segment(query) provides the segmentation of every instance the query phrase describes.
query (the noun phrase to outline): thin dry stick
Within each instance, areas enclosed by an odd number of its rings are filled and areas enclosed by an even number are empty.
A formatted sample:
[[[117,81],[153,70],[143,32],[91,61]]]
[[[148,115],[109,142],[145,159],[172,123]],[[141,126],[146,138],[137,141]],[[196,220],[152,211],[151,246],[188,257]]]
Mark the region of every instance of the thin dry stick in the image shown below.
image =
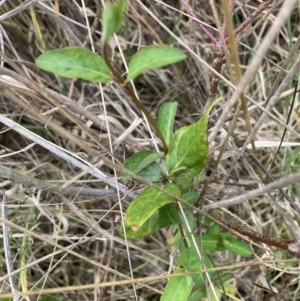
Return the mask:
[[[250,24],[252,23],[254,19],[258,17],[261,13],[271,6],[274,0],[266,0],[259,5],[258,9],[253,12],[247,19],[243,21],[241,25],[237,27],[234,31],[234,36],[236,36],[238,34],[245,28]],[[227,38],[226,41],[227,42],[229,38]]]
[[[211,34],[209,30],[205,29],[207,28],[199,22],[196,22],[196,24],[200,29],[211,41],[216,47],[219,41]],[[185,8],[189,15],[193,17],[195,19],[197,19],[197,17],[196,15],[191,8],[187,3],[185,0],[180,0],[180,2]]]
[[[109,267],[111,267],[113,256],[114,255],[115,241],[114,239],[111,239],[110,242],[109,252],[106,266]],[[109,203],[110,209],[110,217],[112,233],[113,237],[115,234],[115,228],[116,230],[115,223],[115,217],[113,209],[112,211],[113,205],[113,203],[111,199]],[[103,287],[100,292],[97,300],[100,301],[101,301],[104,299],[107,289],[107,287]],[[103,278],[103,282],[107,282],[110,274],[109,271],[105,271],[104,277]]]
[[[30,6],[34,4],[37,0],[29,0],[25,2],[20,4],[20,5],[11,10],[6,13],[2,14],[0,17],[0,22],[2,22],[7,19],[10,18],[15,15],[21,12],[26,9]],[[3,1],[2,5],[4,3]]]
[[[96,29],[98,26],[100,21],[101,15],[101,2],[100,0],[96,0],[96,11],[94,20],[89,32],[89,34],[87,35],[83,44],[83,46],[86,46],[88,42],[92,43],[92,39],[91,38],[94,33],[95,33]]]
[[[236,1],[237,0],[231,0],[229,1],[229,5],[228,9],[230,13],[230,15],[232,14]],[[222,36],[225,38],[227,32],[226,27],[226,23],[225,21],[222,27]]]
[[[223,0],[222,5],[224,13],[225,20],[225,24],[227,24],[228,32],[228,39],[230,46],[233,61],[235,69],[236,79],[238,83],[241,79],[241,75],[240,64],[238,55],[238,51],[236,42],[234,38],[233,29],[233,24],[228,7],[227,6],[227,1]],[[251,133],[251,127],[248,109],[244,93],[242,93],[241,96],[241,104],[243,109],[245,122],[246,123],[246,127],[249,134]],[[251,143],[253,151],[254,154],[258,154],[257,153],[255,145],[254,140],[252,138]],[[235,116],[239,114],[239,110],[236,110]],[[234,122],[235,126],[236,122]],[[253,19],[255,18],[254,16]]]
[[[229,199],[220,201],[215,203],[203,206],[202,210],[206,211],[211,209],[218,208],[226,207],[232,205],[241,203],[249,200],[256,197],[264,194],[265,193],[271,192],[280,188],[286,187],[286,186],[298,183],[300,182],[300,172],[298,172],[293,174],[275,181],[271,183],[261,187],[255,190],[253,190],[242,195],[237,196]]]
[[[11,275],[11,274],[14,270],[12,263],[12,259],[9,241],[10,228],[6,223],[2,222],[3,238],[3,244],[5,256],[5,260],[7,272],[10,276],[9,279],[11,291],[14,295],[18,290],[18,289],[14,275]],[[8,220],[7,211],[7,197],[4,191],[0,190],[1,211],[2,219],[7,220]],[[20,298],[18,296],[14,296],[13,299],[15,301],[19,301]]]
[[[99,197],[105,197],[114,195],[116,192],[112,189],[97,189],[93,188],[75,187],[69,186],[71,187],[62,187],[62,185],[48,182],[46,181],[30,177],[26,175],[18,173],[11,169],[0,165],[0,177],[10,180],[15,183],[21,183],[28,186],[38,188],[36,189],[51,191],[57,193],[76,196],[81,195]]]

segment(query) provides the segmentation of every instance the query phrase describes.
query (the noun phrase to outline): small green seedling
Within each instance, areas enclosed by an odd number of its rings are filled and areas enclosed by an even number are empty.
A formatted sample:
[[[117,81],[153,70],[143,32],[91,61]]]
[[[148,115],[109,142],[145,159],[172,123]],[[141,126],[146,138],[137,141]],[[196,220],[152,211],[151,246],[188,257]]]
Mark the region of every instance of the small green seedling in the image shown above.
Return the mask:
[[[102,16],[103,33],[102,38],[102,57],[82,47],[69,47],[47,52],[38,57],[36,61],[37,66],[56,75],[71,78],[78,78],[94,82],[106,83],[112,81],[118,82],[143,112],[157,133],[162,142],[164,150],[160,153],[149,150],[142,151],[133,155],[125,164],[126,169],[155,184],[157,188],[149,187],[142,191],[139,196],[132,201],[127,209],[125,221],[120,230],[120,234],[132,238],[140,238],[154,233],[161,229],[169,226],[173,226],[173,236],[169,239],[170,247],[179,249],[180,254],[175,262],[174,273],[177,277],[170,278],[161,297],[161,301],[172,301],[199,300],[209,294],[211,300],[218,300],[222,294],[234,292],[234,286],[224,283],[228,278],[228,274],[221,275],[216,272],[205,273],[215,285],[214,290],[206,292],[203,268],[214,268],[213,255],[216,251],[228,250],[241,256],[248,256],[252,254],[247,244],[238,241],[236,237],[227,232],[222,232],[220,226],[207,219],[202,220],[202,225],[210,229],[202,235],[201,239],[192,234],[196,227],[196,217],[191,206],[197,202],[199,197],[194,186],[200,181],[208,158],[207,133],[208,116],[214,103],[210,106],[199,120],[193,124],[181,128],[174,133],[173,127],[177,106],[177,102],[170,102],[163,105],[160,109],[157,124],[152,118],[149,113],[135,95],[129,83],[143,73],[151,69],[158,68],[181,61],[187,56],[180,50],[166,45],[152,45],[141,49],[133,56],[128,65],[128,73],[126,79],[114,68],[108,56],[108,39],[120,30],[127,6],[126,0],[112,4],[107,4]],[[131,178],[124,173],[123,180],[127,181]],[[178,198],[182,200],[184,204],[178,203]]]

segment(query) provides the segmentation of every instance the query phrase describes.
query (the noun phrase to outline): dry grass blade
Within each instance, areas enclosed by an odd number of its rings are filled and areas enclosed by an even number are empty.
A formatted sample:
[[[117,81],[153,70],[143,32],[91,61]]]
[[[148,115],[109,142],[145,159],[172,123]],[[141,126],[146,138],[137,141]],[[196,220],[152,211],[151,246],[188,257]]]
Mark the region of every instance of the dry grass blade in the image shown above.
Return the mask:
[[[15,294],[18,290],[18,288],[16,284],[16,280],[14,275],[12,275],[13,271],[14,271],[12,261],[11,250],[9,242],[10,230],[10,228],[4,223],[2,223],[3,239],[3,245],[5,256],[5,260],[7,272],[10,276],[9,275],[9,280],[12,294]],[[7,220],[8,219],[7,212],[7,198],[6,194],[2,191],[0,189],[1,207],[1,216],[3,220]],[[13,297],[14,301],[18,301],[20,297]]]

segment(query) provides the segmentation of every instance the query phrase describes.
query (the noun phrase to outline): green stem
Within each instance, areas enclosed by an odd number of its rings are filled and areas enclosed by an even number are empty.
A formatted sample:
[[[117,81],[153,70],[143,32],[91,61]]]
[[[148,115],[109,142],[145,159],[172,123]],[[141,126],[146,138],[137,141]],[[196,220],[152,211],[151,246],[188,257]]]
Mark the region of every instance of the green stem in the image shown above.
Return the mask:
[[[154,128],[162,143],[165,155],[168,153],[168,147],[164,138],[156,123],[152,117],[150,115],[148,111],[138,99],[129,84],[130,83],[126,83],[124,79],[121,75],[112,65],[109,59],[107,54],[108,44],[105,42],[103,46],[103,58],[106,64],[111,71],[115,79],[123,88],[132,99],[137,106],[144,114],[152,126]]]

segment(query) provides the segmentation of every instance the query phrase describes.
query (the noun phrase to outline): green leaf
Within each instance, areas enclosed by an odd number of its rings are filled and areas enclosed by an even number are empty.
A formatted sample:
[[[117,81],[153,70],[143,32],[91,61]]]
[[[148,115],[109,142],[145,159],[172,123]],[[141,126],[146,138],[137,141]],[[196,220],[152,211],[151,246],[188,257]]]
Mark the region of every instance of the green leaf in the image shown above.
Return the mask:
[[[173,137],[173,126],[177,108],[178,103],[176,102],[170,102],[162,105],[159,111],[157,124],[167,144],[168,145],[169,145]]]
[[[153,152],[155,153],[150,154],[143,159],[138,165],[135,170],[136,173],[138,173],[149,165],[157,160],[162,158],[164,155],[163,153],[159,153]]]
[[[189,191],[189,192],[184,193],[181,197],[183,200],[191,204],[194,204],[199,198],[199,194],[197,192],[193,191]]]
[[[193,245],[187,249],[184,249],[176,261],[176,265],[184,267],[186,270],[196,272],[200,272],[192,276],[193,280],[195,286],[201,286],[205,283],[204,278],[203,271],[202,273],[203,267],[202,263],[204,260],[205,267],[208,268],[212,268],[214,267],[211,261],[207,255],[205,254],[204,253],[201,261],[196,250],[194,246]],[[215,272],[210,272],[212,273],[209,273],[211,278],[215,277]]]
[[[213,222],[211,218],[210,220],[210,218],[206,216],[202,216],[201,220],[201,224],[202,224],[206,227],[210,227]]]
[[[191,276],[184,276],[182,277],[178,277],[170,278],[160,299],[160,301],[186,301],[189,296],[191,293],[193,285],[192,278]],[[179,269],[174,272],[174,274],[184,273],[184,269]]]
[[[214,251],[217,249],[219,241],[219,237],[207,233],[203,233],[201,237],[195,237],[194,240],[196,241],[197,245],[205,254],[209,255]],[[189,243],[189,245],[193,245],[193,239],[192,241],[191,235],[187,235],[186,237]]]
[[[186,58],[186,55],[180,50],[176,48],[173,48],[167,45],[152,45],[141,49],[134,55],[129,63],[128,69],[128,75],[126,81],[127,82],[134,79],[134,78],[148,70],[159,68],[167,65],[175,63],[182,60]]]
[[[202,264],[196,251],[193,245],[187,249],[184,250],[179,256],[176,261],[176,265],[178,266],[182,266],[183,267],[189,271],[197,271],[202,272]],[[201,285],[201,283],[198,283],[198,285]]]
[[[201,297],[203,297],[203,292],[205,292],[205,288],[201,290],[202,291],[198,290],[193,292],[187,300],[188,301],[197,301],[201,300]]]
[[[199,173],[199,168],[197,167],[193,168],[190,168],[186,170],[182,170],[178,171],[172,175],[170,176],[172,183],[173,183],[181,190],[186,190],[191,187],[191,182],[195,176],[197,176]]]
[[[201,245],[205,253],[210,253],[212,251],[216,250],[216,249],[218,242],[218,237],[209,233],[206,233],[202,234],[202,241]]]
[[[168,168],[173,175],[175,172],[187,169],[194,169],[194,173],[199,172],[203,169],[206,163],[208,157],[207,136],[206,130],[207,128],[207,121],[206,117],[202,117],[197,123],[184,127],[175,132],[175,136],[170,145],[169,151],[166,157],[166,163]]]
[[[151,182],[155,182],[161,179],[163,174],[162,168],[161,167],[158,163],[154,162],[152,163],[142,170],[137,174],[146,180]]]
[[[98,55],[84,48],[80,47],[68,47],[47,52],[41,55],[36,59],[36,63],[38,67],[46,71],[48,71],[60,76],[68,78],[79,78],[87,80],[93,82],[98,82],[105,83],[111,80],[112,78],[110,71],[106,65],[103,59]]]
[[[166,157],[166,164],[170,172],[172,176],[178,171],[182,171],[190,169],[194,173],[196,174],[201,172],[205,165],[208,157],[207,136],[207,125],[209,113],[213,105],[218,102],[222,98],[218,98],[208,107],[204,114],[199,120],[199,121],[191,125],[182,128],[176,131],[174,138],[171,142],[169,151]]]
[[[229,241],[225,239],[223,242],[225,249],[230,251],[238,255],[245,257],[252,255],[251,249],[250,249],[249,245],[243,242],[239,241]]]
[[[167,204],[159,209],[159,211],[158,228],[157,230],[167,227],[167,226],[176,224],[180,223],[180,220],[178,212],[173,205],[174,204]]]
[[[195,189],[199,187],[205,173],[205,169],[201,169],[203,170],[199,172],[201,173],[198,173],[198,174],[195,178],[193,182],[193,187],[194,185]]]
[[[138,230],[139,231],[133,231],[130,227],[125,225],[125,226],[127,237],[134,238],[139,238],[147,236],[152,234],[156,232],[161,229],[171,225],[178,224],[180,221],[179,216],[177,211],[172,204],[167,204],[154,213]],[[121,227],[120,232],[121,235],[124,236],[123,227]]]
[[[158,230],[157,225],[159,218],[159,211],[156,211],[151,215],[149,219],[148,218],[139,229],[131,229],[125,222],[125,229],[127,237],[133,238],[136,239],[144,237],[156,232]],[[124,230],[123,225],[120,229],[120,233],[124,238]]]
[[[134,231],[138,231],[147,220],[160,208],[167,204],[175,202],[173,198],[168,196],[165,194],[151,187],[148,187],[136,198],[131,202],[127,210],[125,221],[126,225],[127,225]],[[180,196],[180,192],[178,188],[173,184],[168,184],[160,187],[176,196]]]
[[[160,180],[163,174],[163,171],[160,165],[155,161],[163,157],[163,153],[157,153],[150,150],[147,150],[136,153],[127,160],[124,166],[125,168],[149,181],[155,181]],[[123,173],[122,178],[125,182],[126,181],[130,180],[130,176]]]
[[[102,32],[103,32],[102,37],[102,41],[105,42],[115,33],[116,33],[120,30],[124,16],[125,10],[127,5],[126,1],[122,1],[118,3],[108,3],[103,11],[102,18],[102,27],[103,25]]]
[[[221,238],[222,240],[226,240],[232,242],[237,241],[237,237],[232,234],[229,232],[222,232],[224,233],[220,233]]]
[[[216,250],[218,251],[222,251],[227,250],[227,247],[225,247],[224,243],[225,239],[226,241],[231,243],[231,244],[237,241],[238,241],[237,237],[233,235],[229,232],[220,232],[219,235],[219,239],[220,237]]]
[[[213,223],[213,225],[209,227],[207,234],[208,232],[208,234],[217,236],[219,233],[221,228],[219,224],[215,223]]]

